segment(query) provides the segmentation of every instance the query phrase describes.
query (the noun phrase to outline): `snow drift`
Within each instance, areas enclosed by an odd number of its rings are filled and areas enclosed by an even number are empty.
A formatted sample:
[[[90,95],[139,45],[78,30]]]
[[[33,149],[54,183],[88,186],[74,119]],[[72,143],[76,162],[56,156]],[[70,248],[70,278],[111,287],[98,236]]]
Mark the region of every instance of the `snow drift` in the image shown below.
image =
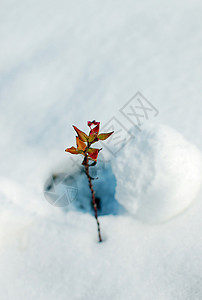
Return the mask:
[[[116,197],[119,202],[131,213],[141,220],[154,223],[165,221],[180,213],[187,208],[196,196],[200,188],[202,179],[202,165],[201,152],[193,145],[184,139],[182,135],[173,129],[162,125],[157,126],[153,126],[144,130],[120,152],[117,158],[113,163],[113,170],[117,180]]]

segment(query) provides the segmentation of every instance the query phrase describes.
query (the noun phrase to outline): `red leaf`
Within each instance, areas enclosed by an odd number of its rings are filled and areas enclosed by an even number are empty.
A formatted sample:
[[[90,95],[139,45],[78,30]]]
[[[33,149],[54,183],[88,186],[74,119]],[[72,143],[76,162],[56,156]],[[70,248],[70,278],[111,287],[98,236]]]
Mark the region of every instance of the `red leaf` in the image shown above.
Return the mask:
[[[100,122],[97,126],[96,124],[96,128],[95,126],[92,130],[91,128],[90,135],[91,135],[100,133],[99,132],[99,130]]]
[[[80,130],[75,126],[73,124],[73,127],[77,133],[79,138],[80,138],[81,141],[86,142],[88,141],[88,138],[87,134]]]
[[[99,140],[105,140],[115,132],[113,131],[109,133],[102,133],[97,136]]]
[[[79,154],[80,153],[76,148],[72,146],[73,147],[65,149],[66,152],[68,152],[72,154]]]
[[[83,141],[78,138],[80,137],[76,137],[77,150],[80,150],[84,151],[86,147],[86,145]]]
[[[98,154],[100,150],[101,149],[93,148],[89,148],[87,152],[88,152],[90,158],[95,161],[97,160]]]
[[[87,123],[90,128],[93,123],[93,125],[97,125],[101,123],[100,122],[96,122],[94,119],[91,123],[91,121],[87,121],[89,122]]]

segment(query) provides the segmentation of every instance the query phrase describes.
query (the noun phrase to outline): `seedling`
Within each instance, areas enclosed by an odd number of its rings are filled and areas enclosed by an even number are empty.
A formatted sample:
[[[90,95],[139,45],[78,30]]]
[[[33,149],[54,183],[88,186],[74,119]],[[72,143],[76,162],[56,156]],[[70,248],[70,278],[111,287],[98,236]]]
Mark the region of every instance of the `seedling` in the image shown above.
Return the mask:
[[[95,179],[90,176],[89,171],[89,167],[91,166],[95,166],[97,162],[98,155],[102,148],[98,149],[99,148],[92,148],[91,145],[100,140],[105,140],[112,135],[114,131],[107,133],[99,133],[100,124],[101,123],[94,120],[92,122],[88,120],[87,124],[90,128],[89,136],[84,132],[80,130],[75,126],[73,124],[73,126],[77,134],[76,138],[76,142],[77,148],[73,147],[65,149],[65,151],[70,153],[73,154],[82,154],[84,157],[82,164],[85,168],[85,172],[87,176],[90,190],[91,191],[92,199],[92,203],[94,210],[95,218],[97,223],[98,233],[99,242],[102,242],[101,232],[98,217],[96,200],[95,199],[95,194],[92,183],[92,180]],[[92,161],[90,165],[89,161]]]

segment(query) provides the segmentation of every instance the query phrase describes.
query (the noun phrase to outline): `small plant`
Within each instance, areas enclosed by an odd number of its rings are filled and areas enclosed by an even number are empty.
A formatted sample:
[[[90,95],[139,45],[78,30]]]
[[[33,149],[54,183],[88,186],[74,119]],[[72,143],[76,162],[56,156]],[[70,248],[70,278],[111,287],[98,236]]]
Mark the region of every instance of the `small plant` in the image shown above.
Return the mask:
[[[95,194],[92,183],[92,180],[95,179],[90,176],[89,171],[89,167],[91,166],[95,166],[97,162],[98,155],[102,148],[98,149],[99,148],[91,148],[91,145],[96,142],[100,140],[106,140],[115,131],[113,131],[109,133],[99,133],[100,122],[96,122],[94,119],[92,122],[88,121],[87,124],[90,128],[90,130],[89,135],[80,130],[75,126],[73,124],[73,127],[75,130],[77,134],[76,138],[76,142],[77,148],[73,147],[65,149],[65,151],[70,153],[73,154],[82,154],[84,157],[82,164],[85,168],[85,172],[88,178],[89,186],[92,196],[92,203],[97,224],[98,232],[99,242],[102,242],[102,240],[99,221],[98,219],[97,206],[95,198]],[[90,164],[89,165],[89,161],[94,161]]]

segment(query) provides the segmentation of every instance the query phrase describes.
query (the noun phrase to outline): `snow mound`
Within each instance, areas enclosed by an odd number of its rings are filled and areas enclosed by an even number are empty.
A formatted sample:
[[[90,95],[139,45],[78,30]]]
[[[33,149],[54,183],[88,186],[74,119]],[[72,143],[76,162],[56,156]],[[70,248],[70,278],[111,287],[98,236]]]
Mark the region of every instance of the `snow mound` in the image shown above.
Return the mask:
[[[189,206],[196,196],[200,188],[202,180],[202,159],[201,152],[193,145],[184,139],[182,135],[171,128],[163,125],[159,125],[148,128],[136,135],[134,139],[120,151],[116,159],[113,161],[112,166],[117,182],[115,197],[119,203],[123,205],[127,210],[141,220],[152,223],[164,222],[180,213]]]

